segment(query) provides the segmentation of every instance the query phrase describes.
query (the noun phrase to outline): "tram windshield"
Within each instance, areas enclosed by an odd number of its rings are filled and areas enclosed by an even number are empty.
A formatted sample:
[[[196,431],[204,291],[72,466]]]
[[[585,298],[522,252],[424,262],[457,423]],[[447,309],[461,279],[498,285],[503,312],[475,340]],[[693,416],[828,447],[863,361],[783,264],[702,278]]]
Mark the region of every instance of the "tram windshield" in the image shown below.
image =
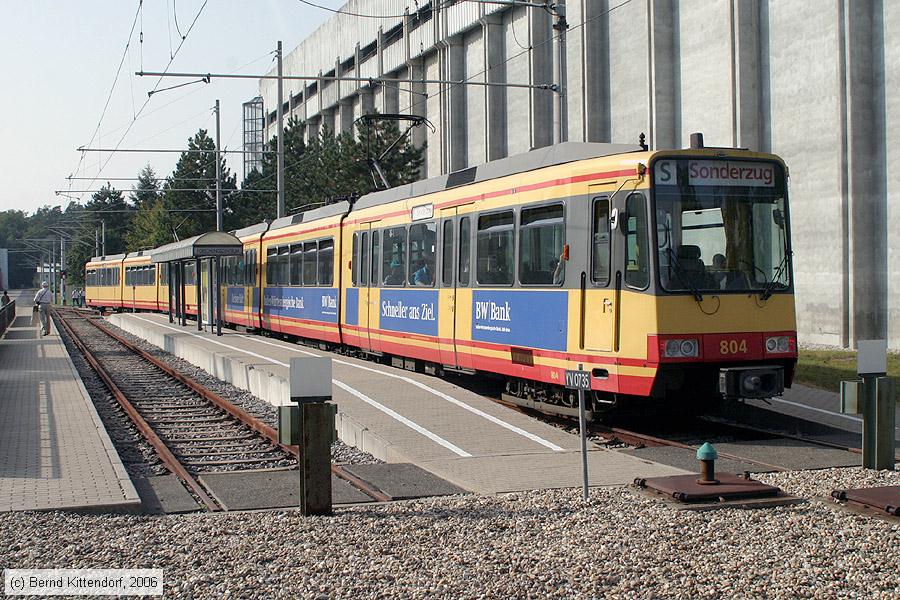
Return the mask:
[[[785,180],[781,166],[776,163],[722,160],[663,159],[653,164],[653,177],[655,192],[656,227],[660,284],[664,290],[672,292],[690,292],[699,298],[700,293],[725,292],[756,292],[766,296],[774,292],[787,290],[790,286],[790,273]]]

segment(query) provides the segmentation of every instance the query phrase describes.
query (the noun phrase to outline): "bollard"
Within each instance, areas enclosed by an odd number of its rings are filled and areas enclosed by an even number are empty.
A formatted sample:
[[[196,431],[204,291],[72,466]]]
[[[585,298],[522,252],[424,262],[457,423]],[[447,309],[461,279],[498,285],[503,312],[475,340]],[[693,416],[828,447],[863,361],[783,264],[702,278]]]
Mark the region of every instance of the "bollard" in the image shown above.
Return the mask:
[[[713,446],[706,441],[697,451],[696,457],[700,462],[700,473],[701,477],[697,481],[698,484],[705,485],[713,485],[720,483],[715,477],[715,461],[717,458],[717,452]]]
[[[331,461],[330,449],[333,437],[336,406],[328,401],[332,399],[332,359],[318,357],[291,358],[290,367],[290,389],[291,401],[297,403],[298,428],[300,484],[300,512],[305,515],[332,515]]]
[[[884,376],[887,369],[886,350],[887,346],[886,340],[859,340],[857,344],[858,352],[858,366],[857,371],[862,380],[841,382],[841,412],[845,414],[862,414],[862,464],[863,468],[893,470],[895,461],[894,454],[895,404],[893,379]]]

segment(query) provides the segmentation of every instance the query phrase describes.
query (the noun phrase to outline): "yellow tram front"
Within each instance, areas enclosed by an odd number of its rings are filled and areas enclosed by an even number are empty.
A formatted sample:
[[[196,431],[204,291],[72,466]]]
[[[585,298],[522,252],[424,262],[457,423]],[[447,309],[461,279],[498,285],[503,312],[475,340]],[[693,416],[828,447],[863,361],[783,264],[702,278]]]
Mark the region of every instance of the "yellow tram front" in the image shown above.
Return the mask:
[[[627,199],[621,226],[627,230],[625,277],[655,298],[656,331],[647,336],[647,360],[658,365],[650,396],[707,400],[723,396],[729,398],[766,398],[779,395],[791,384],[797,353],[796,326],[793,291],[786,166],[777,157],[741,151],[708,149],[699,151],[654,153],[648,164],[649,198],[639,194]]]

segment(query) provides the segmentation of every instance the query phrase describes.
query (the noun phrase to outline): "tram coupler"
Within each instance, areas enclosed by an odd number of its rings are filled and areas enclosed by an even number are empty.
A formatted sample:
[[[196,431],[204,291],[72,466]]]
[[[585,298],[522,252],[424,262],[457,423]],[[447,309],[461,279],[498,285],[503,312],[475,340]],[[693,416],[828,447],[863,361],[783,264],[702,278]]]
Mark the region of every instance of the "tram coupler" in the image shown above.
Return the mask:
[[[700,477],[696,482],[701,485],[716,485],[720,483],[715,477],[715,461],[717,458],[717,451],[710,443],[706,442],[698,450],[696,455],[700,463]]]
[[[719,375],[719,392],[726,398],[764,399],[782,395],[784,391],[784,369],[780,366],[761,366],[759,367],[743,367],[721,368]]]

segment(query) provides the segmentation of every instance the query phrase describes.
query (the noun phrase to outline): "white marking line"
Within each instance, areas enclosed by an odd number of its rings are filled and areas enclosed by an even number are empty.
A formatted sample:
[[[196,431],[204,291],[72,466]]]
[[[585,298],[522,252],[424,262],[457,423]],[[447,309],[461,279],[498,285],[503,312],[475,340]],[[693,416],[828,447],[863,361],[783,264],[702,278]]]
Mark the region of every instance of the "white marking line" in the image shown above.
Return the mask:
[[[393,418],[462,457],[471,457],[472,455],[444,439],[403,416],[391,409],[383,405],[355,389],[337,380],[333,380],[334,384],[356,397],[387,414]]]
[[[396,420],[411,428],[462,457],[471,457],[472,455],[443,438],[363,394],[345,383],[332,378],[332,383],[337,386],[367,403],[387,414]],[[230,350],[250,355],[284,367],[290,368],[290,364],[246,350],[237,348],[224,343],[198,334],[143,318],[134,316],[139,320],[212,343],[219,345]],[[308,355],[316,356],[320,355],[298,349],[289,348]]]
[[[502,427],[557,452],[565,452],[565,449],[537,435],[502,420],[425,384],[408,377],[365,366],[359,365],[339,359],[331,359],[336,363],[398,379],[413,385]],[[289,346],[272,343],[254,336],[242,335],[241,336],[254,341],[280,348],[284,348],[312,356],[322,356],[317,354]]]
[[[802,409],[812,411],[830,416],[842,418],[858,422],[863,422],[862,418],[858,416],[839,413],[799,403],[778,398],[771,398],[770,401],[775,401]],[[896,431],[900,431],[900,427],[896,427]]]

